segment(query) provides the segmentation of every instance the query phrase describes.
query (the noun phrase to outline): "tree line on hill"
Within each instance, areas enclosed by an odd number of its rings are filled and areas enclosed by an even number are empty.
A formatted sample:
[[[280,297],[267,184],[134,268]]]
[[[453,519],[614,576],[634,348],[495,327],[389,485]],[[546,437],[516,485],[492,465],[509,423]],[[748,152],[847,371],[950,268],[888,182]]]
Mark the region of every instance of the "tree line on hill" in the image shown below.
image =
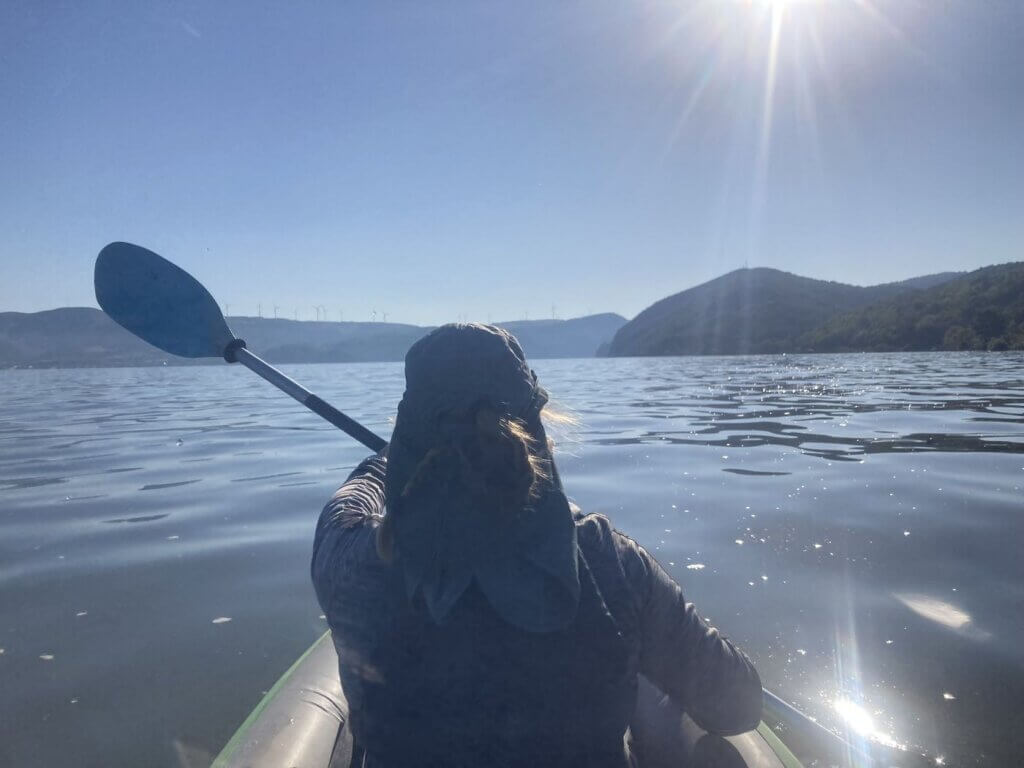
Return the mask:
[[[1012,263],[981,269],[926,291],[910,292],[833,319],[801,337],[801,346],[806,349],[837,351],[860,350],[1024,350],[1024,263]]]

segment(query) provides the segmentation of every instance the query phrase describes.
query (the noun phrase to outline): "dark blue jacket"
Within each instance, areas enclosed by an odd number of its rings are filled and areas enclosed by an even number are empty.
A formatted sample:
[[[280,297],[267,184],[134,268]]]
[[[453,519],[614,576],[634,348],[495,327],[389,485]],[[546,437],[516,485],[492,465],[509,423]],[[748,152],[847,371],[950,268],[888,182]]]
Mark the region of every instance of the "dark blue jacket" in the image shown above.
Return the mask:
[[[760,720],[761,690],[759,677],[748,658],[698,616],[676,583],[640,545],[615,530],[604,516],[579,514],[577,521],[581,597],[575,620],[566,630],[539,634],[518,629],[499,618],[478,590],[469,589],[443,624],[434,623],[419,600],[408,600],[400,569],[378,559],[374,538],[383,512],[385,459],[378,456],[364,460],[326,506],[317,525],[312,564],[313,584],[332,631],[355,739],[367,751],[367,766],[545,765],[626,766],[629,760],[624,735],[635,706],[638,674],[644,674],[707,731],[728,736],[755,728]]]

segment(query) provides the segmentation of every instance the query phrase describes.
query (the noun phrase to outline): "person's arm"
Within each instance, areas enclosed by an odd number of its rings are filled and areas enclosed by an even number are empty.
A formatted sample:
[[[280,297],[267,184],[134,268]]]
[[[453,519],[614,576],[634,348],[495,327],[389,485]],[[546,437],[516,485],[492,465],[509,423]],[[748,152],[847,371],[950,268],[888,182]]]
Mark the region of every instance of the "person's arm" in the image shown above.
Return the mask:
[[[680,587],[648,552],[631,539],[615,530],[614,535],[617,550],[638,611],[641,637],[640,671],[690,715],[696,723],[710,733],[726,736],[739,734],[756,728],[761,720],[762,690],[759,676],[750,660],[727,639],[698,615],[693,604],[686,601]]]
[[[362,568],[377,560],[374,538],[384,510],[384,479],[386,460],[383,454],[377,454],[362,461],[332,497],[322,511],[316,528],[311,565],[311,575],[321,606],[327,611],[336,585],[342,582],[350,571]]]

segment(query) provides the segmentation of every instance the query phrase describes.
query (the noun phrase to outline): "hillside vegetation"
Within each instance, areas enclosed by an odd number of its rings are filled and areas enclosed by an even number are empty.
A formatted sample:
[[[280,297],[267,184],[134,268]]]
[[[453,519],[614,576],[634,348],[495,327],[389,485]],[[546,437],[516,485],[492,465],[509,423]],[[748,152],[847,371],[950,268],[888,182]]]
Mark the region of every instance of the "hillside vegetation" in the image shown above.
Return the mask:
[[[655,303],[620,329],[605,352],[612,356],[748,354],[799,352],[986,350],[1024,349],[1024,263],[1010,263],[963,273],[949,272],[867,287],[816,280],[766,268],[738,270]]]
[[[836,315],[854,310],[883,299],[918,290],[916,285],[933,285],[956,277],[957,273],[926,276],[902,282],[868,287],[861,287],[803,277],[769,268],[737,270],[703,284],[663,299],[642,312],[618,331],[607,351],[610,356],[715,355],[792,352],[800,348],[800,339]]]
[[[1019,262],[978,269],[954,280],[922,291],[908,292],[853,312],[833,318],[801,338],[799,347],[815,351],[888,350],[991,350],[1024,349],[1024,263]]]

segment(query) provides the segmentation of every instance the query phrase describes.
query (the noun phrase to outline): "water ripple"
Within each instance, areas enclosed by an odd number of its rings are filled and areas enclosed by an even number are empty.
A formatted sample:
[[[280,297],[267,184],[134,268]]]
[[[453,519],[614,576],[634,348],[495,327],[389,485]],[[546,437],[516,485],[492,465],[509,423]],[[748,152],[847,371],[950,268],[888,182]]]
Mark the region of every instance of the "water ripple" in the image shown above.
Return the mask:
[[[1024,748],[1024,734],[1014,719],[1024,696],[1024,563],[1018,553],[1024,534],[1024,354],[1005,353],[535,361],[539,377],[559,405],[580,417],[579,428],[552,427],[566,489],[586,511],[602,512],[651,551],[682,584],[687,596],[750,653],[769,687],[837,728],[836,702],[854,702],[888,733],[959,765],[1013,765]],[[32,755],[38,764],[61,764],[73,752],[82,763],[147,765],[172,736],[192,744],[197,727],[215,752],[281,670],[323,629],[308,578],[309,548],[315,519],[326,498],[368,452],[238,366],[182,368],[0,372],[5,398],[0,409],[0,570],[5,688],[0,703],[4,755]],[[404,387],[400,364],[288,366],[285,372],[385,437]]]

